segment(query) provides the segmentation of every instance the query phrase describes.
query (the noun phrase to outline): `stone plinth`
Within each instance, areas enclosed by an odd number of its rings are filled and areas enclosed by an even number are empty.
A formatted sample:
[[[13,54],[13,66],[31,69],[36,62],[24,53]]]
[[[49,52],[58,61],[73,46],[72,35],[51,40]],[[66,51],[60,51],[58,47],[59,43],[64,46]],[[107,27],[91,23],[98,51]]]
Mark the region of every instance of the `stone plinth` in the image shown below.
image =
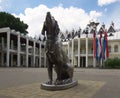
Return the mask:
[[[66,84],[58,85],[53,84],[51,85],[44,83],[42,83],[40,87],[41,89],[54,91],[67,89],[75,86],[78,84],[78,81],[75,81],[75,80],[71,82]]]

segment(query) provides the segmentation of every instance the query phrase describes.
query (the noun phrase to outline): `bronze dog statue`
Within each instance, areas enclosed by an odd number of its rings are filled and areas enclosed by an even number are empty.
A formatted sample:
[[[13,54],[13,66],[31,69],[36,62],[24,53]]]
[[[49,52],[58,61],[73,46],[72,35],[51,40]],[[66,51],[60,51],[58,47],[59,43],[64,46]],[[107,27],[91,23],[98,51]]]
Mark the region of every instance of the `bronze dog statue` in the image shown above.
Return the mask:
[[[60,31],[57,21],[54,19],[55,18],[51,16],[50,12],[47,12],[46,18],[43,26],[42,33],[44,36],[46,32],[47,39],[46,42],[46,48],[45,46],[48,63],[47,68],[48,68],[48,72],[49,82],[48,80],[47,84],[54,84],[58,85],[68,83],[72,81],[73,75],[73,67],[71,65],[69,60],[67,56],[63,50],[62,48],[62,44],[60,40],[59,39],[58,35]],[[57,77],[56,81],[53,81],[53,66],[57,75]]]

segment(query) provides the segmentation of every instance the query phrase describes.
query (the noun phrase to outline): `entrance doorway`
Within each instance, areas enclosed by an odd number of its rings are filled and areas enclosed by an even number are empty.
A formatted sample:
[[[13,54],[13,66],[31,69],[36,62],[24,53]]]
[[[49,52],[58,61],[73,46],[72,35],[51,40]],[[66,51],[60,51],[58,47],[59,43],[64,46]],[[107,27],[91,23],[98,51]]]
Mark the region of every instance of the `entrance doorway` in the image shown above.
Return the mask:
[[[80,67],[86,67],[86,58],[85,57],[81,57],[80,60]]]

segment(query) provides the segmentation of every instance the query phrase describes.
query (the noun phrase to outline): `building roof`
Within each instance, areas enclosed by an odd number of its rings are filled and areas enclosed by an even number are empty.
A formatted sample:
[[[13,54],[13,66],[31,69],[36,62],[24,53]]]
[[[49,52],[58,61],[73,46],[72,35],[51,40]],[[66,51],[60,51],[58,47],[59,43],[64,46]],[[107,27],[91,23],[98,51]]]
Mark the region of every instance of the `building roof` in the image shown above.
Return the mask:
[[[116,39],[120,40],[120,31],[118,31],[113,33],[112,32],[113,36],[109,36],[108,39],[109,40],[116,40]]]
[[[113,33],[117,31],[113,28],[115,27],[111,25],[108,30],[108,33],[112,33],[111,32]]]

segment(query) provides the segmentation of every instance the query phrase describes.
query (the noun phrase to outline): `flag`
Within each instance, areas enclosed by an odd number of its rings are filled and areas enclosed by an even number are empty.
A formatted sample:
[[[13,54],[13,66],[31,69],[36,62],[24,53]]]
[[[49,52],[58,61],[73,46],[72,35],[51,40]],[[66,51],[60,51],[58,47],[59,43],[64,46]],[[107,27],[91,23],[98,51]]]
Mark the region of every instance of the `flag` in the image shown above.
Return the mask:
[[[100,46],[100,59],[102,59],[102,58],[103,54],[102,56],[103,51],[102,46],[103,48],[102,41],[102,32],[100,32],[100,40],[99,38]]]
[[[107,32],[105,30],[104,34],[103,47],[104,58],[105,60],[109,57],[108,46],[108,45]]]
[[[103,44],[103,56],[104,60],[106,57],[106,54],[105,56],[106,52],[106,44],[105,37],[104,35]]]
[[[98,39],[96,37],[96,60],[98,60]]]
[[[93,37],[93,48],[94,54],[94,58],[96,58],[96,34],[94,30]]]
[[[100,41],[100,37],[97,38],[98,42],[97,40],[98,44],[97,50],[98,54],[98,58],[100,58],[101,50]]]
[[[100,38],[98,37],[96,37],[96,59],[97,61],[100,57]]]

